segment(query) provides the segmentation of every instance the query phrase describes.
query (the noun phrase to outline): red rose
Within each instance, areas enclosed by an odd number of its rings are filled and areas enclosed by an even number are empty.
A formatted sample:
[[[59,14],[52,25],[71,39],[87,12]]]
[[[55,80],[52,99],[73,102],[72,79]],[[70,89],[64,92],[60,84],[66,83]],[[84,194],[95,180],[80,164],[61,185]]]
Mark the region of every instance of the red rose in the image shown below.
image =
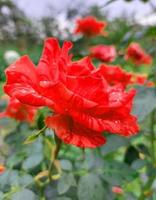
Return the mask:
[[[5,167],[4,166],[0,164],[0,175],[4,173],[5,171]]]
[[[122,188],[118,186],[113,186],[112,188],[112,192],[118,194],[123,194],[124,192]]]
[[[81,19],[79,19],[76,21],[76,25],[77,24],[74,32],[75,34],[80,33],[86,36],[90,36],[105,35],[106,37],[107,33],[103,30],[106,28],[107,24],[107,23],[103,21],[98,21],[95,17],[91,16],[88,16]]]
[[[140,74],[132,73],[131,84],[143,85],[149,87],[153,87],[155,85],[154,82],[148,80],[147,75],[145,74]]]
[[[110,86],[102,76],[97,77],[94,66],[91,63],[87,57],[77,62],[72,62],[68,53],[71,47],[71,42],[64,42],[63,46],[61,49],[57,40],[52,38],[46,40],[44,50],[40,61],[38,67],[35,67],[34,65],[26,55],[14,63],[8,68],[6,70],[7,81],[4,88],[6,93],[17,98],[23,103],[35,106],[47,106],[52,109],[54,114],[46,118],[46,122],[47,126],[54,129],[58,137],[66,143],[75,145],[83,148],[88,147],[92,148],[103,145],[106,141],[103,135],[103,131],[107,131],[113,133],[125,136],[130,136],[138,132],[138,126],[136,122],[136,118],[130,114],[131,111],[133,98],[135,94],[135,90],[125,91],[121,85]]]
[[[9,100],[8,106],[7,107],[5,111],[1,113],[0,114],[0,118],[7,117],[13,118],[20,121],[25,121],[32,122],[34,119],[37,109],[34,107],[27,105],[23,104],[17,99],[13,97],[12,96]]]
[[[111,62],[115,60],[116,56],[116,50],[114,46],[112,45],[108,46],[104,45],[99,45],[95,46],[91,48],[90,47],[91,57],[96,58],[104,62]]]
[[[96,73],[98,75],[100,75],[104,77],[110,85],[112,85],[121,84],[124,88],[128,85],[131,84],[131,80],[132,76],[131,74],[125,71],[119,66],[114,66],[103,64],[102,63]]]
[[[131,43],[127,49],[125,59],[128,60],[132,60],[130,61],[135,62],[133,63],[137,65],[141,65],[143,64],[148,65],[152,64],[152,57],[145,52],[138,43]]]

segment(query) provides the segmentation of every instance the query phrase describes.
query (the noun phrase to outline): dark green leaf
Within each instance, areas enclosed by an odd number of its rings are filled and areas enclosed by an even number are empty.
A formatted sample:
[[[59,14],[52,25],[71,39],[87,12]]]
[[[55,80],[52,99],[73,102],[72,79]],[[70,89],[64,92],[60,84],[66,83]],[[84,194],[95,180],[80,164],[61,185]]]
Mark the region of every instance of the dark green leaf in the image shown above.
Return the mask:
[[[25,155],[24,153],[18,153],[16,154],[15,154],[8,158],[7,162],[7,166],[10,168],[14,168],[13,167],[18,165],[18,164],[22,163],[23,159],[24,161]]]
[[[38,129],[43,129],[45,125],[44,121],[45,119],[43,111],[42,113],[41,111],[38,115],[37,121],[37,125]]]
[[[124,161],[126,163],[130,165],[134,160],[139,159],[139,150],[135,147],[131,145],[129,146],[128,147],[125,154]]]

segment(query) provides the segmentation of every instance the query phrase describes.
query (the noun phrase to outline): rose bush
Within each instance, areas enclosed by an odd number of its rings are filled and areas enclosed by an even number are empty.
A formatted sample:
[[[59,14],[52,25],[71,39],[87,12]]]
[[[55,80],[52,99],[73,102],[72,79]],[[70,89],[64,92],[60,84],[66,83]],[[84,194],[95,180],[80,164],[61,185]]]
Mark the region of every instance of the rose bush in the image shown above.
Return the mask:
[[[43,199],[52,200],[120,200],[131,199],[136,200],[155,199],[155,164],[156,160],[155,147],[155,114],[156,105],[154,65],[148,68],[141,63],[138,68],[131,58],[125,60],[127,46],[137,41],[144,47],[148,44],[146,48],[152,55],[154,51],[153,39],[149,39],[145,33],[140,34],[141,27],[136,25],[130,27],[128,23],[116,20],[109,23],[109,37],[103,37],[106,23],[90,16],[81,19],[81,23],[75,26],[81,25],[80,38],[73,34],[70,38],[73,42],[59,40],[55,38],[48,38],[45,42],[43,51],[38,64],[37,64],[42,48],[39,42],[30,46],[31,51],[23,51],[23,46],[19,51],[21,55],[29,54],[31,59],[27,56],[23,56],[17,60],[6,69],[6,82],[4,86],[4,91],[11,96],[5,111],[3,96],[0,100],[0,109],[2,110],[0,124],[0,199],[20,199],[27,200],[28,196],[32,200]],[[100,57],[109,59],[97,60],[90,54],[89,49],[100,45],[117,47],[116,59],[112,59],[114,55],[110,57],[109,51],[100,51]],[[142,62],[148,54],[141,48],[141,56],[136,56],[136,61]],[[111,57],[111,65],[101,62],[109,62]],[[33,124],[25,123],[33,120]],[[15,118],[18,123],[13,120],[8,118]],[[148,48],[152,42],[152,48]]]

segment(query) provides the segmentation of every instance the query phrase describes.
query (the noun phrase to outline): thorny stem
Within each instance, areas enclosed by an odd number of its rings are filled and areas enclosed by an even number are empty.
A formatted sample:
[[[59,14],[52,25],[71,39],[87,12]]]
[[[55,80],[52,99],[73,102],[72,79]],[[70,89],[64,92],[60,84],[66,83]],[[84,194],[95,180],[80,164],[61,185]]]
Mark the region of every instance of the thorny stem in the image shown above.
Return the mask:
[[[49,170],[49,179],[51,182],[51,177],[52,171],[54,168],[54,162],[57,158],[61,145],[62,142],[61,141],[56,135],[55,133],[55,139],[56,145],[54,149],[52,151],[51,155],[51,159],[49,168],[48,172]]]

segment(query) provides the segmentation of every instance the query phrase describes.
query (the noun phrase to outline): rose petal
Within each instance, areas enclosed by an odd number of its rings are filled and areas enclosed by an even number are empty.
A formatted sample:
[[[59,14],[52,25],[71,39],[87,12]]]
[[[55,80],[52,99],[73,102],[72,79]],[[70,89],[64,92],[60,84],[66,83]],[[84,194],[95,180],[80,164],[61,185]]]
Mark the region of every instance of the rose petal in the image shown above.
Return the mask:
[[[46,122],[47,126],[55,130],[55,132],[59,138],[65,142],[65,143],[70,144],[83,148],[94,148],[103,145],[106,141],[106,140],[101,134],[90,129],[88,129],[79,124],[74,121],[69,117],[68,116],[56,115],[57,116],[49,117],[46,120]]]

